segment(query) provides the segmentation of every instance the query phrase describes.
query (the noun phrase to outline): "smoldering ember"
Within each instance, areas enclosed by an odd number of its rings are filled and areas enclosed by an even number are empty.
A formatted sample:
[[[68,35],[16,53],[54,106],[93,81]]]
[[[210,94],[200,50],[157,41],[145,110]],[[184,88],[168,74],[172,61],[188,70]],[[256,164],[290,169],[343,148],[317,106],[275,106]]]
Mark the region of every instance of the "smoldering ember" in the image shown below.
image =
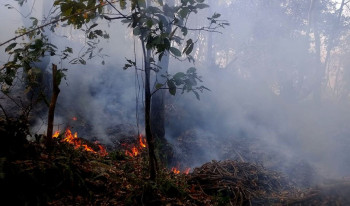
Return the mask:
[[[219,0],[215,1],[203,0],[1,0],[0,5],[1,28],[0,37],[0,187],[0,205],[201,205],[338,205],[350,205],[350,1],[340,0]]]

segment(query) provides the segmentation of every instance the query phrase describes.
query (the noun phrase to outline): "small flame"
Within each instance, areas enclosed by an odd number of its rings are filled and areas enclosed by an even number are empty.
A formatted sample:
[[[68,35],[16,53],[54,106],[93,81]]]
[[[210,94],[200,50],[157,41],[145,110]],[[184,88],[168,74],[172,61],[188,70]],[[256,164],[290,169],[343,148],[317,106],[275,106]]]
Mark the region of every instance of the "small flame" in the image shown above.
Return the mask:
[[[147,147],[146,143],[146,139],[141,135],[143,134],[140,134],[138,140],[139,138],[138,143],[138,145],[133,145],[132,144],[131,149],[127,149],[125,150],[125,154],[126,156],[135,157],[141,154],[142,150]],[[122,146],[129,148],[127,144],[122,144]]]
[[[192,168],[188,168],[184,170],[186,171],[182,172],[187,175],[188,175],[191,169]]]
[[[60,135],[60,131],[58,130],[56,131],[55,132],[52,136],[52,138],[56,138]]]
[[[107,152],[105,147],[104,147],[98,143],[97,144],[98,148],[99,146],[99,152],[98,153],[102,156],[107,156],[108,154],[108,152]]]
[[[134,146],[131,148],[131,151],[126,150],[125,154],[131,157],[135,157],[139,155],[140,154],[139,149]]]
[[[73,122],[74,121],[77,121],[77,117],[72,117]]]
[[[139,143],[141,147],[146,148],[146,142],[145,137],[144,139],[141,133],[139,136]]]
[[[97,152],[92,148],[87,145],[88,144],[83,144],[80,138],[78,138],[78,135],[76,131],[73,135],[70,129],[66,129],[65,136],[65,138],[60,141],[65,142],[66,142],[73,145],[75,149],[81,148],[86,151],[91,152],[95,154],[101,154],[99,155],[104,156],[108,155],[108,154],[105,148],[96,141],[95,144],[99,147],[99,151]],[[53,136],[53,138],[57,138],[59,136],[60,132],[58,131],[56,131]]]
[[[170,170],[175,174],[180,174],[180,170],[175,167],[174,167]]]
[[[171,172],[175,173],[173,174],[178,174],[182,173],[183,174],[188,175],[191,169],[192,168],[187,168],[181,172],[178,166],[177,167],[173,167],[171,168]]]

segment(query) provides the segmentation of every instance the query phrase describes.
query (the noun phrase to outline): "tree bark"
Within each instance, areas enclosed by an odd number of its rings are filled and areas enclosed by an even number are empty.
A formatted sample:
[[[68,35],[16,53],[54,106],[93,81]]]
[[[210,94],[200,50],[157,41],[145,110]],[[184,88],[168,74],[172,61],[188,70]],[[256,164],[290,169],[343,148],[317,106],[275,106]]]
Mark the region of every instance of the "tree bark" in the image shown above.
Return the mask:
[[[157,149],[159,149],[159,155],[162,161],[160,162],[169,161],[172,157],[172,153],[173,155],[172,149],[169,145],[165,137],[165,90],[159,90],[152,95],[151,106],[151,116],[150,114],[152,136],[153,136],[156,142]],[[169,54],[170,53],[166,52],[158,63],[161,69],[157,74],[157,76],[155,84],[159,83],[161,84],[165,84],[167,79],[162,76],[167,76],[169,64]],[[171,33],[172,27],[169,19],[166,25],[166,32]],[[170,6],[174,6],[175,2],[172,0],[165,2]]]
[[[53,88],[53,92],[49,108],[48,117],[47,136],[48,146],[51,147],[52,145],[53,126],[54,120],[54,116],[55,108],[58,96],[60,92],[59,86],[57,80],[57,65],[53,64],[52,65],[52,70]]]
[[[150,177],[151,180],[155,180],[156,176],[156,173],[158,169],[158,165],[157,160],[155,153],[155,147],[154,138],[151,131],[151,121],[150,117],[151,101],[150,79],[150,72],[151,70],[149,58],[150,58],[150,51],[147,51],[147,55],[145,61],[145,125],[146,139],[148,144],[149,154]]]
[[[151,121],[150,117],[151,107],[151,99],[150,78],[151,66],[150,64],[151,52],[150,50],[146,50],[145,45],[146,44],[145,39],[143,34],[140,39],[142,47],[144,59],[145,71],[144,69],[145,75],[145,86],[144,90],[145,100],[145,130],[146,140],[148,145],[149,163],[150,180],[155,180],[156,178],[158,168],[158,164],[157,159],[155,153],[155,145],[151,130]]]
[[[320,4],[320,1],[312,0],[310,6],[308,19],[310,24],[312,24],[312,27],[315,39],[316,58],[315,62],[316,69],[315,81],[313,90],[314,92],[314,100],[318,103],[321,99],[323,86],[324,84],[324,80],[327,74],[326,73],[328,68],[331,55],[331,52],[334,47],[335,41],[335,37],[338,32],[340,23],[341,22],[341,18],[345,4],[345,0],[342,0],[340,7],[337,11],[338,12],[337,21],[334,25],[334,29],[332,31],[329,35],[328,41],[328,45],[326,47],[326,52],[325,59],[323,63],[321,61],[321,43],[319,30],[317,26],[317,14],[320,14],[321,11],[314,8],[318,8],[317,4]]]

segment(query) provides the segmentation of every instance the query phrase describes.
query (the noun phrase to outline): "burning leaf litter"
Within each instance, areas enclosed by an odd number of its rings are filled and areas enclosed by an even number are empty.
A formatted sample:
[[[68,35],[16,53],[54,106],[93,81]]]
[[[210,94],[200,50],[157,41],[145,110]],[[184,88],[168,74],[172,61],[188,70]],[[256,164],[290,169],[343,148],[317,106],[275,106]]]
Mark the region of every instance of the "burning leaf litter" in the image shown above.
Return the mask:
[[[107,156],[108,154],[105,147],[103,146],[97,141],[94,143],[98,146],[99,150],[97,151],[96,151],[91,147],[86,144],[83,143],[82,139],[79,138],[77,132],[76,132],[73,134],[70,129],[66,129],[64,136],[64,138],[60,141],[62,142],[66,142],[74,146],[75,149],[77,149],[81,148],[86,151],[103,156]],[[52,137],[54,138],[58,138],[60,134],[60,131],[56,131],[53,135]]]
[[[141,133],[140,135],[139,133],[138,139],[138,143],[136,144],[129,145],[125,143],[125,144],[122,145],[126,148],[125,151],[125,155],[130,157],[134,157],[138,156],[143,152],[146,147],[147,149],[146,140]]]

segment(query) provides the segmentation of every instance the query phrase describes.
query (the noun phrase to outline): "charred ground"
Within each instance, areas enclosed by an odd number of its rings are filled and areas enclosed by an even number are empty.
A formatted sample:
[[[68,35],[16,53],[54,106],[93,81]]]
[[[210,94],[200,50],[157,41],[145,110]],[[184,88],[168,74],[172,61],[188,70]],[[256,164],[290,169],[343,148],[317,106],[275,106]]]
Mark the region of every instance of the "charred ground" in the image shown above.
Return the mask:
[[[146,150],[140,151],[139,155],[132,157],[126,154],[127,147],[123,149],[121,144],[110,150],[107,156],[89,152],[63,141],[61,137],[55,139],[53,150],[48,150],[45,145],[45,136],[37,136],[37,141],[27,141],[27,133],[25,129],[26,125],[21,121],[1,121],[1,162],[0,181],[2,189],[2,202],[10,202],[14,205],[346,205],[350,204],[349,194],[350,190],[350,181],[345,179],[340,181],[330,180],[318,186],[308,187],[306,182],[302,184],[288,175],[268,169],[259,164],[255,164],[243,159],[219,161],[212,161],[194,169],[188,174],[176,174],[169,169],[164,168],[155,182],[148,179]],[[136,134],[134,139],[120,140],[120,142],[136,145],[139,141]],[[303,170],[304,165],[295,165],[295,170]],[[92,147],[96,147],[92,142],[81,140]]]

